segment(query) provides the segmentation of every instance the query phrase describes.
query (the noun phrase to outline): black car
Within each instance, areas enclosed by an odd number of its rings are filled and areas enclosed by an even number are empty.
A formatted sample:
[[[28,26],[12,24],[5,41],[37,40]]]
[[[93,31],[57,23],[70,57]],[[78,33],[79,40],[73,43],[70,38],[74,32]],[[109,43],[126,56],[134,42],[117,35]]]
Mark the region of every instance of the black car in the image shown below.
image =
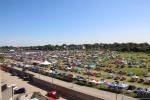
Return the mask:
[[[16,89],[14,90],[14,94],[26,93],[26,89],[24,88],[18,88],[20,89]]]
[[[28,76],[26,76],[22,78],[24,79],[22,80],[26,81],[30,81],[30,77]]]

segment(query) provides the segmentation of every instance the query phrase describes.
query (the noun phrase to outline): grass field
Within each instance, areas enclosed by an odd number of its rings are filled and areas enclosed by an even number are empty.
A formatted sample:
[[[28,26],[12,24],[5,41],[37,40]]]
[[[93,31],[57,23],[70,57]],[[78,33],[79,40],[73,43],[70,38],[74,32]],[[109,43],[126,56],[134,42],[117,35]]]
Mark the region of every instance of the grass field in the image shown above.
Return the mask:
[[[136,74],[137,76],[141,76],[145,74],[146,73],[148,73],[148,69],[144,68],[124,68],[120,70],[124,71],[128,73],[131,72],[132,72]]]

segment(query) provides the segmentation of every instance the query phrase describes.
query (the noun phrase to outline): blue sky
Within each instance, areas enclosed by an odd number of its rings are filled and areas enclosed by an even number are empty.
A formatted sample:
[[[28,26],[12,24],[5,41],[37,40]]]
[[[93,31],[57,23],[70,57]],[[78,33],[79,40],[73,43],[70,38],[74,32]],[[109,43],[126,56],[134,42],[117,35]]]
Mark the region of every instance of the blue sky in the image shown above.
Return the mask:
[[[136,43],[146,42],[150,43],[150,0],[0,0],[0,46],[4,45],[25,46],[34,45],[57,44],[61,44],[65,43],[67,44],[98,43],[129,42],[138,42]]]

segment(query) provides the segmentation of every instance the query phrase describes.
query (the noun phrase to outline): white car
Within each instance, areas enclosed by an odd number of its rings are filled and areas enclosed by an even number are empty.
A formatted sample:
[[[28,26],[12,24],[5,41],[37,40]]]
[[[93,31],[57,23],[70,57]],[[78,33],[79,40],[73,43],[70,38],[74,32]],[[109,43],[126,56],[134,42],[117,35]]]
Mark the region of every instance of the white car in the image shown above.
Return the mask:
[[[8,88],[13,87],[13,90],[15,90],[19,87],[16,86],[16,84],[9,84],[11,85],[7,86]]]
[[[15,87],[17,85],[15,84],[11,84],[6,87]]]

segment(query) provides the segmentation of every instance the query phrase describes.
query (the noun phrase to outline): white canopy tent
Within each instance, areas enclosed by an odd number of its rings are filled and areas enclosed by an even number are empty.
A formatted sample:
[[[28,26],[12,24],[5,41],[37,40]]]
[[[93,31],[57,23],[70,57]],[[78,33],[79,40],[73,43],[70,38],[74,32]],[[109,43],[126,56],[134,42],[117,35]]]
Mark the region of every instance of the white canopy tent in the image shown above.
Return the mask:
[[[53,64],[47,61],[45,61],[40,64],[42,65],[46,65],[44,66],[49,65]]]
[[[45,72],[49,71],[50,68],[52,63],[47,61],[47,60],[41,63],[40,64],[39,68],[40,68],[41,73],[47,73]]]

